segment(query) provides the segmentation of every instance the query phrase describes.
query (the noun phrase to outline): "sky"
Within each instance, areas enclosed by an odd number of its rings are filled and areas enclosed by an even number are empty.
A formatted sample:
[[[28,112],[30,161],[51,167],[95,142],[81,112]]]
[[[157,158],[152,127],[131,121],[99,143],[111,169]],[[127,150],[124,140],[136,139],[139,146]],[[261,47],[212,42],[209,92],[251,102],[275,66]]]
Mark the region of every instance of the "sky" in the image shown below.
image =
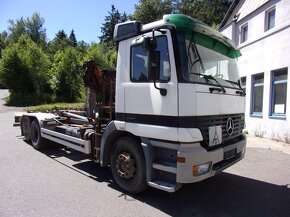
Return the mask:
[[[73,28],[77,40],[79,41],[83,40],[88,43],[95,42],[100,42],[98,37],[102,35],[101,32],[102,23],[104,23],[105,16],[109,15],[108,11],[112,10],[110,5],[114,5],[116,9],[118,9],[120,13],[126,12],[128,14],[133,14],[135,4],[138,4],[139,0],[0,0],[0,32],[7,30],[9,25],[8,22],[9,19],[15,20],[17,19],[31,17],[34,12],[40,13],[40,16],[45,19],[44,25],[48,39],[52,40],[57,32],[63,29],[68,36]]]

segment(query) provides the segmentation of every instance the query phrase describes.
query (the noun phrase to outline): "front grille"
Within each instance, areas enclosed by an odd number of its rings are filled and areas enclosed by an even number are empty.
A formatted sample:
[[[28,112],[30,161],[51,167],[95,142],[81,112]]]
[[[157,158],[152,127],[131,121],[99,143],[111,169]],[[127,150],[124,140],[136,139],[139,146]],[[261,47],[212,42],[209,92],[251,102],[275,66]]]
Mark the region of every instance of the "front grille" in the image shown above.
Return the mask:
[[[231,115],[214,116],[204,117],[198,117],[196,120],[197,127],[201,132],[204,140],[203,141],[201,145],[208,150],[214,149],[223,146],[237,142],[241,139],[240,136],[244,127],[244,114],[235,114]],[[218,126],[221,125],[222,127],[222,143],[219,145],[211,147],[209,147],[209,127],[214,126]],[[232,135],[228,135],[226,128],[226,124],[229,118],[233,119],[234,129]]]

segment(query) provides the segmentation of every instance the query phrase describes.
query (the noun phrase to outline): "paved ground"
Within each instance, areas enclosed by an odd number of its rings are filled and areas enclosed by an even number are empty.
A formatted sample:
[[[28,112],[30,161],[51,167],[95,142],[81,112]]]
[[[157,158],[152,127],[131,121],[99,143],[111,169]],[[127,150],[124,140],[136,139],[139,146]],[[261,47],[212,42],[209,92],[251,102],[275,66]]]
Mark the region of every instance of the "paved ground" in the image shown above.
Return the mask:
[[[85,159],[83,155],[75,152],[67,152],[57,148],[40,152],[33,149],[30,145],[25,143],[20,135],[20,129],[12,127],[14,112],[23,108],[6,108],[0,103],[0,213],[0,217],[31,216],[107,216],[198,216],[204,217],[213,216],[229,217],[234,216],[264,216],[283,217],[290,216],[290,164],[289,145],[249,136],[246,157],[240,162],[219,175],[199,183],[184,185],[182,189],[175,193],[171,194],[154,189],[150,189],[139,195],[128,195],[122,192],[112,180],[109,168],[101,168],[96,164]],[[0,90],[0,100],[7,95],[7,91]]]
[[[15,112],[18,111],[24,111],[25,109],[26,108],[14,107],[10,107],[4,106],[5,102],[5,100],[9,95],[9,91],[6,89],[0,89],[0,113],[12,112],[15,111]]]

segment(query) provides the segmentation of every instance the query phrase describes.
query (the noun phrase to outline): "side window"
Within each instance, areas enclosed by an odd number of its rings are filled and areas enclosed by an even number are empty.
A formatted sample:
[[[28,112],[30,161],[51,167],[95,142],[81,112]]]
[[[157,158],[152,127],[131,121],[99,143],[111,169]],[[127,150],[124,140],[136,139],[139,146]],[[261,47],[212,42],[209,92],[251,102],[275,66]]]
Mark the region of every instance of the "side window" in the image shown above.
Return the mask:
[[[246,24],[242,26],[241,29],[241,40],[240,38],[241,43],[246,42],[248,39],[248,24]]]
[[[264,74],[262,73],[263,74],[253,75],[252,78],[252,112],[250,112],[254,115],[262,116],[263,102],[263,98],[264,80]]]
[[[284,116],[286,115],[287,89],[287,85],[288,75],[287,68],[285,69],[283,69],[272,71],[272,92],[271,115],[274,116]]]
[[[147,82],[148,80],[148,50],[147,52],[144,48],[143,50],[142,44],[140,45],[138,45],[131,48],[131,81],[136,82]]]
[[[272,8],[265,12],[265,31],[267,31],[275,27],[275,19],[276,11],[274,6],[273,8]]]
[[[131,81],[134,82],[151,82],[153,81],[152,77],[154,76],[148,74],[148,58],[149,52],[145,50],[142,46],[142,44],[138,44],[131,47]],[[159,36],[161,37],[157,37],[157,48],[156,50],[160,51],[160,75],[158,81],[163,82],[168,82],[170,79],[170,73],[171,75],[170,66],[169,54],[168,45],[168,41],[166,36]]]

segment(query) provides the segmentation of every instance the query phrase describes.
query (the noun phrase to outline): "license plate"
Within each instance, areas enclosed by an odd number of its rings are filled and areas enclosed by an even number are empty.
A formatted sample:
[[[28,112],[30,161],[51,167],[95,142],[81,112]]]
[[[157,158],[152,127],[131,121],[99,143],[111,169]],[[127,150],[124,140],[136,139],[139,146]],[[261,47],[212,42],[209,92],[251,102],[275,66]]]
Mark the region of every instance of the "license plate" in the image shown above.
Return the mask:
[[[237,153],[237,148],[235,148],[224,152],[224,158],[225,160],[235,157]]]
[[[209,146],[213,146],[218,145],[222,143],[222,126],[220,125],[216,126],[211,126],[208,128],[209,136]]]

